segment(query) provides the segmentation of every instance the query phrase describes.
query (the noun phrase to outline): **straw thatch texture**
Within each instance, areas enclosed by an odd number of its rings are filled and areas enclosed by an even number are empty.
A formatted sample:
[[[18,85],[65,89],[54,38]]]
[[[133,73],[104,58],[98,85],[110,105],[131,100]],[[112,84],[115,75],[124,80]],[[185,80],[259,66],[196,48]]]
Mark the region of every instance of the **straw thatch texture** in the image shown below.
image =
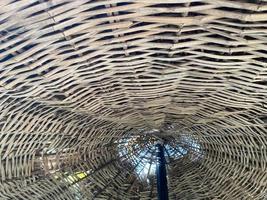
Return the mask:
[[[155,178],[151,176],[149,184],[139,180],[130,161],[138,154],[138,149],[127,155],[120,155],[117,144],[121,139],[143,134],[144,138],[135,143],[142,149],[146,149],[151,138],[147,132],[156,129],[160,130],[156,137],[172,138],[187,149],[187,155],[171,163],[169,169],[170,198],[174,200],[179,199],[205,199],[254,200],[266,198],[267,180],[267,83],[267,1],[246,0],[72,0],[0,0],[0,182],[0,200],[38,200],[110,199],[156,199]],[[198,143],[200,150],[196,151],[191,143],[192,139]]]

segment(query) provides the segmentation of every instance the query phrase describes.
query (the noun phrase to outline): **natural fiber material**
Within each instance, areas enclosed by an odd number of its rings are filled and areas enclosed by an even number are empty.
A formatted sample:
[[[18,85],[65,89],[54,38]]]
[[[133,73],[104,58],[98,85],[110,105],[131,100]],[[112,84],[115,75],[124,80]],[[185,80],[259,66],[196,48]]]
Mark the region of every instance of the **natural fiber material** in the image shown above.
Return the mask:
[[[258,200],[266,198],[267,180],[267,134],[266,130],[267,112],[267,1],[236,0],[38,0],[0,0],[0,188],[0,200],[37,199],[41,200],[108,199],[134,200],[157,199],[155,177],[149,176],[149,182],[143,181],[136,175],[135,168],[143,157],[138,157],[141,150],[146,150],[155,138],[164,138],[168,144],[182,146],[186,154],[174,160],[168,166],[170,199],[195,200],[201,199]],[[126,149],[126,156],[119,153],[121,140]],[[140,138],[131,140],[131,147],[127,138]]]

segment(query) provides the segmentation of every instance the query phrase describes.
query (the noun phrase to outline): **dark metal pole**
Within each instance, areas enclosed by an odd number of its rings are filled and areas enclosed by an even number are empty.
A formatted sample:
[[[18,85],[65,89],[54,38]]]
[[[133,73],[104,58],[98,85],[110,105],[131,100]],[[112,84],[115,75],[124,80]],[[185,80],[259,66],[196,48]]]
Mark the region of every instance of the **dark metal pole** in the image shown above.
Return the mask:
[[[159,200],[168,200],[168,189],[166,173],[166,169],[165,165],[166,163],[164,153],[164,148],[162,144],[161,143],[157,143],[159,144],[156,144],[157,154],[157,164],[156,169],[157,181],[158,199]]]

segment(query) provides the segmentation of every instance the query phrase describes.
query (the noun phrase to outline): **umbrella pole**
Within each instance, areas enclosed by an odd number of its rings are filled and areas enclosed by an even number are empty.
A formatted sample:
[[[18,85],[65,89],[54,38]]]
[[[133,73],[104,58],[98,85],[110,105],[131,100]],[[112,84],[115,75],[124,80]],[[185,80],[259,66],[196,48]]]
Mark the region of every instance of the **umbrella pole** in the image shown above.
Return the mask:
[[[157,161],[156,170],[157,182],[158,200],[168,200],[168,187],[167,182],[166,165],[165,167],[166,162],[164,154],[164,148],[163,144],[159,143],[156,144],[157,154]]]

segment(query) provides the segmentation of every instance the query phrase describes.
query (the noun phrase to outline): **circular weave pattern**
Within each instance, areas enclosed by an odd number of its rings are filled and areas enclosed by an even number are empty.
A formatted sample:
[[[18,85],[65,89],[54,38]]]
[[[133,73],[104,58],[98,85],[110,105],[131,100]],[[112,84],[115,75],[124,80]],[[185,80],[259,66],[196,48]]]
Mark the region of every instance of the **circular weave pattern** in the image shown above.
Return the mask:
[[[145,180],[136,169],[141,166],[145,167],[153,155],[145,156],[142,152],[153,148],[154,140],[164,140],[168,150],[174,148],[168,161],[168,171],[169,195],[171,200],[207,200],[211,199],[236,200],[262,200],[266,199],[267,179],[267,84],[267,0],[262,0],[0,0],[0,200],[101,200],[139,200],[157,199],[155,176],[147,171]]]

